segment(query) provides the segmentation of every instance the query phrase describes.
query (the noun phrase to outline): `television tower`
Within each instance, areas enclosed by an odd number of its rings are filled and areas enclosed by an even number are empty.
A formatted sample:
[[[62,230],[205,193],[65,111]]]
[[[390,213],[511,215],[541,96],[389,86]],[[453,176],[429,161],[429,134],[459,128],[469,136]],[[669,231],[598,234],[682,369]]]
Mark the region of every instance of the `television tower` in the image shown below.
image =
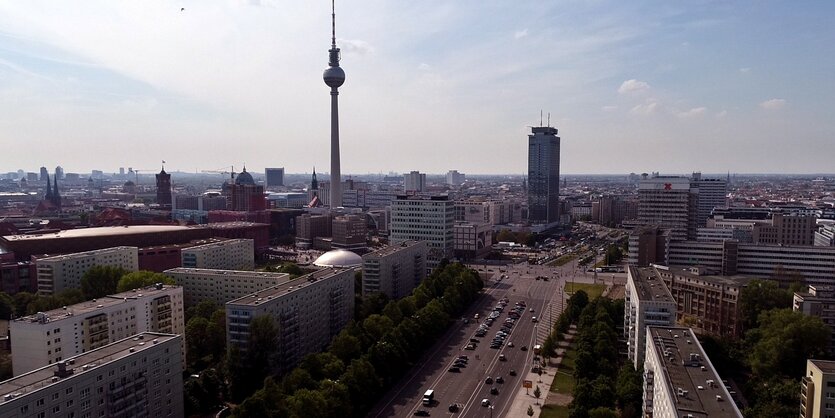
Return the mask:
[[[335,9],[334,0],[332,0],[332,45],[329,51],[329,66],[324,72],[323,77],[327,86],[331,87],[331,156],[330,179],[329,204],[331,208],[342,207],[341,173],[340,166],[338,109],[338,88],[345,82],[345,73],[339,65],[340,57],[340,49],[336,47],[335,38]]]

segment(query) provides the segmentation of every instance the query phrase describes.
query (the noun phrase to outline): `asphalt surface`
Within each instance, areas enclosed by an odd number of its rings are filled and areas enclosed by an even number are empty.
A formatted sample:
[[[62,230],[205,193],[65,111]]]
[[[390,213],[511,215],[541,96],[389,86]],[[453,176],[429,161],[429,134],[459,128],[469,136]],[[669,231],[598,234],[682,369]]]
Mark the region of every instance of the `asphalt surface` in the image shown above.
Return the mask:
[[[555,321],[563,307],[562,289],[564,280],[570,280],[576,266],[570,263],[565,266],[543,270],[541,266],[520,265],[504,267],[496,266],[482,267],[481,274],[493,278],[485,281],[485,291],[482,296],[465,315],[469,323],[460,320],[431,347],[419,364],[389,391],[368,416],[373,417],[413,417],[417,411],[424,410],[432,416],[476,417],[504,417],[524,377],[532,367],[534,358],[533,347],[546,337],[549,321]],[[526,306],[520,317],[515,323],[501,348],[497,349],[490,348],[491,341],[503,324],[516,303],[524,300]],[[483,337],[474,337],[476,331],[503,298],[508,298],[508,304]],[[468,356],[469,362],[458,372],[447,371],[461,354]],[[434,390],[434,403],[425,407],[422,402],[423,393],[429,389]],[[479,341],[474,351],[464,349],[472,337]],[[453,413],[448,409],[451,404],[459,405],[458,411]],[[488,376],[495,380],[491,385],[484,382]],[[484,398],[490,402],[490,407],[481,406]],[[548,275],[549,281],[534,279],[544,275]],[[502,384],[494,382],[500,376],[505,380]],[[498,394],[489,393],[492,387],[497,388]],[[506,361],[499,361],[500,354],[505,354]],[[517,376],[510,376],[510,370],[516,370]],[[539,318],[537,323],[532,322],[532,316]],[[506,279],[498,280],[501,275],[508,275]],[[481,319],[473,320],[477,312]],[[528,351],[522,351],[521,346],[527,346]],[[511,341],[514,347],[506,346]]]

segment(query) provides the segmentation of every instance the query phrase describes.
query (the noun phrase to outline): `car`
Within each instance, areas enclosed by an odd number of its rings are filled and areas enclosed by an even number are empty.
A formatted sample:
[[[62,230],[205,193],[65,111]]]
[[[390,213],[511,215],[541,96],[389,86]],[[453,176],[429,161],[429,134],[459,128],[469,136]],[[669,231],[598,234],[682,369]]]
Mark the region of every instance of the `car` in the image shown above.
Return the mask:
[[[507,347],[512,347],[510,348],[514,347],[514,345],[512,341],[507,343]]]
[[[493,382],[493,378],[488,376],[485,380],[485,384],[492,384]]]
[[[467,350],[475,350],[476,348],[477,347],[473,344],[469,344],[464,348]]]
[[[460,373],[460,368],[456,366],[455,366],[448,368],[448,372]]]
[[[519,349],[522,351],[526,351],[528,350],[527,346],[523,346]]]
[[[492,387],[490,390],[490,394],[494,395],[498,395],[499,393],[499,391],[497,387]]]
[[[517,372],[513,369],[512,368],[509,372],[509,375],[512,376],[516,376],[517,374]]]
[[[466,355],[459,355],[458,357],[459,359],[468,360],[468,356]]]
[[[426,410],[418,410],[413,414],[416,416],[430,416],[430,413]]]
[[[474,314],[474,319],[479,319],[480,317],[481,316],[477,313]]]
[[[448,408],[449,412],[456,412],[460,409],[459,405],[454,403],[455,404],[450,404]]]
[[[477,343],[481,341],[475,338],[470,338],[469,342],[470,341],[472,343]]]
[[[530,307],[529,312],[533,313],[535,311],[534,308],[531,308]]]
[[[540,280],[540,278],[538,275],[536,278],[535,276],[535,280],[538,280],[536,281]]]
[[[504,381],[503,377],[499,376],[500,377],[496,377],[495,382],[498,384],[503,384],[504,382]]]
[[[484,407],[487,407],[491,404],[488,398],[487,400],[486,398],[481,401],[481,405]]]
[[[499,357],[499,361],[507,361],[507,359],[505,355],[504,354],[500,354]]]

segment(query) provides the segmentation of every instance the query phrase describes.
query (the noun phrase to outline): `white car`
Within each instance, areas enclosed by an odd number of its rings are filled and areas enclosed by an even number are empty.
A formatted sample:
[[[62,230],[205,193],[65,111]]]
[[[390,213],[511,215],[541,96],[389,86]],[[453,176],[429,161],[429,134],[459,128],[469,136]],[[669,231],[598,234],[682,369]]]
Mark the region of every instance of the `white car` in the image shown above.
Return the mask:
[[[481,405],[484,407],[486,407],[490,406],[490,402],[489,399],[485,398],[481,401]]]
[[[507,345],[507,347],[512,347],[510,348],[514,347],[514,346],[513,342],[508,342]]]

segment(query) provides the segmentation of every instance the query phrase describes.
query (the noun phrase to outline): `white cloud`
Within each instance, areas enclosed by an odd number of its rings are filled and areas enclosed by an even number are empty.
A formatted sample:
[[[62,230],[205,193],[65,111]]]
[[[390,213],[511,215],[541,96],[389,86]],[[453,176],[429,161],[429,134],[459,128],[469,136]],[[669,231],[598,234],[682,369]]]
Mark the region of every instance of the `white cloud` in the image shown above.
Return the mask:
[[[721,111],[716,113],[715,115],[717,118],[722,119],[726,117],[728,113],[727,110],[723,110]]]
[[[421,63],[418,67],[419,70],[423,71],[427,71],[431,69],[432,68],[429,64],[425,63]]]
[[[777,110],[783,108],[787,103],[786,99],[775,98],[768,100],[764,101],[759,104],[760,107],[767,110]]]
[[[750,73],[751,69],[752,68],[746,67],[744,67],[739,69],[739,72],[745,74]]]
[[[650,115],[656,113],[660,108],[657,102],[651,99],[644,103],[645,104],[640,104],[633,107],[630,112],[635,115]]]
[[[705,114],[707,109],[704,107],[696,107],[689,110],[677,113],[677,117],[684,119],[690,119],[700,117]]]
[[[338,39],[337,42],[338,47],[344,52],[349,54],[354,53],[359,55],[363,55],[375,52],[374,49],[367,41],[358,40]]]
[[[618,106],[612,105],[607,105],[602,107],[602,111],[607,112],[612,112],[618,109]]]
[[[527,28],[525,29],[516,31],[514,34],[514,39],[520,39],[525,37],[528,36],[528,30]]]
[[[650,89],[650,85],[646,82],[634,79],[630,79],[623,82],[619,88],[617,93],[623,94],[645,91]]]

